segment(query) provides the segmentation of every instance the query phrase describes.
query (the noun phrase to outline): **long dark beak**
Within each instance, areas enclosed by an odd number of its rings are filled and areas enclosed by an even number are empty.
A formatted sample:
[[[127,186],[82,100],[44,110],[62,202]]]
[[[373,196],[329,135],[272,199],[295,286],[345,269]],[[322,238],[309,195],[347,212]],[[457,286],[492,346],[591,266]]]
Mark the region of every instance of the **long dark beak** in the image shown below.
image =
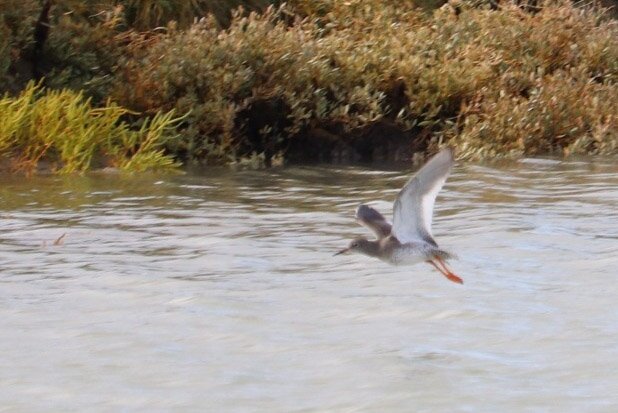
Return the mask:
[[[341,250],[333,255],[334,256],[340,255],[349,252],[349,248],[344,248],[346,249]]]

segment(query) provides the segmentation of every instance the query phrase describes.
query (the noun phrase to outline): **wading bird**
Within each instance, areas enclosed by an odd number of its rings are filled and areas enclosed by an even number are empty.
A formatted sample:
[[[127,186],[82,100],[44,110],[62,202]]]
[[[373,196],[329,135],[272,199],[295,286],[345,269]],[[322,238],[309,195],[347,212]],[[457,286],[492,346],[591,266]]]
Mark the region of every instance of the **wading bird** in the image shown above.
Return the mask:
[[[451,271],[444,262],[453,256],[438,246],[431,233],[432,214],[436,197],[443,185],[454,163],[454,157],[452,149],[444,149],[428,161],[404,186],[396,198],[393,209],[393,225],[389,223],[381,213],[366,205],[360,205],[356,211],[356,220],[374,232],[377,240],[369,240],[363,237],[357,238],[350,242],[349,246],[335,254],[354,253],[359,253],[378,258],[393,265],[410,265],[425,261],[433,266],[448,279],[454,282],[463,284],[463,280]]]

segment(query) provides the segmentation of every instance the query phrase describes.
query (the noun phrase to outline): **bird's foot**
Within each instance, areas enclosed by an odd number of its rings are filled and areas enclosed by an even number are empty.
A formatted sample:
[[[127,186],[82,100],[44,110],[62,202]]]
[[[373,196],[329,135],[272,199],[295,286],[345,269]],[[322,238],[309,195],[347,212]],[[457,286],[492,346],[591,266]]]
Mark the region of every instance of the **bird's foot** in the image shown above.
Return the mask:
[[[434,266],[438,271],[451,281],[459,284],[463,284],[463,279],[458,276],[448,269],[448,268],[442,259],[436,256],[435,258],[437,262],[430,260],[426,261]]]

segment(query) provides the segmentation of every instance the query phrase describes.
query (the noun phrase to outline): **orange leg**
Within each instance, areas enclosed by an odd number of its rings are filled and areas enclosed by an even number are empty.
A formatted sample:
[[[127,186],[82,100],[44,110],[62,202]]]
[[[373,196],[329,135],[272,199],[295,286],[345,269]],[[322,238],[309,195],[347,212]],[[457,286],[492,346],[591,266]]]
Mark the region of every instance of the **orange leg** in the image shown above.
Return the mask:
[[[434,267],[448,279],[453,282],[461,284],[463,284],[463,280],[455,274],[448,269],[448,268],[442,259],[438,257],[434,258],[439,262],[440,266],[435,262],[432,260],[428,260],[427,262],[434,266]]]
[[[440,257],[436,257],[437,260],[441,265],[446,272],[450,275],[449,279],[453,281],[458,283],[463,284],[463,279],[462,279],[451,271],[446,264]]]

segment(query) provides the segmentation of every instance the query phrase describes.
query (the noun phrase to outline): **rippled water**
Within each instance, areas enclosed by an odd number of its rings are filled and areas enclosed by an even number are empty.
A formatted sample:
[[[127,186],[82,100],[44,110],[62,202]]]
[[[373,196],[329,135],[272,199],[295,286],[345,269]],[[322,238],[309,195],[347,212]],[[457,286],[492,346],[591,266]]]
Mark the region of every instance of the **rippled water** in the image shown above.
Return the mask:
[[[183,176],[0,177],[0,412],[86,411],[269,412],[614,412],[618,403],[618,161],[604,159],[583,161],[529,160],[499,165],[458,165],[438,199],[433,231],[439,243],[460,256],[451,266],[466,282],[462,286],[449,282],[428,265],[396,268],[361,256],[331,256],[352,237],[366,233],[352,220],[355,205],[367,201],[390,215],[391,202],[411,170],[379,170],[354,167],[308,167],[256,172],[207,171]],[[65,232],[61,245],[52,245]]]

